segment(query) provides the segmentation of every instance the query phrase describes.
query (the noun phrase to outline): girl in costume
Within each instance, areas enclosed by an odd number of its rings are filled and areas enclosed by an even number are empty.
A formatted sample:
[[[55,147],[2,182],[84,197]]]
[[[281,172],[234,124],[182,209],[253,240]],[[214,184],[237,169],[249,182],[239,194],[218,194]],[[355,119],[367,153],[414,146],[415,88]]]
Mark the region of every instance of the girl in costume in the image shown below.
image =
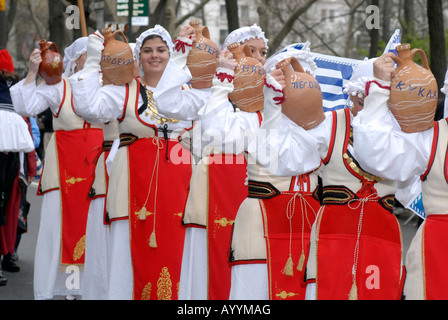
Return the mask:
[[[275,168],[267,161],[258,159],[276,175],[289,175],[302,169],[296,165],[308,157],[302,148],[303,140],[312,145],[324,161],[320,171],[323,187],[320,211],[313,227],[306,273],[307,284],[307,299],[339,300],[354,299],[400,299],[404,276],[402,261],[402,242],[399,224],[392,212],[393,203],[396,186],[394,182],[369,173],[357,163],[357,150],[352,145],[351,124],[352,120],[362,108],[365,87],[359,84],[372,74],[372,60],[359,65],[353,74],[349,87],[354,107],[325,113],[326,119],[315,128],[305,131],[282,114],[281,108],[272,104],[265,109],[266,117],[262,128],[268,130],[268,137],[259,144],[262,149],[267,145],[277,146],[278,164]],[[381,272],[381,285],[378,287],[378,273],[371,272]]]
[[[74,100],[88,101],[79,111],[85,118],[93,121],[106,122],[117,119],[120,136],[120,145],[112,165],[107,196],[106,215],[110,225],[110,263],[109,268],[108,299],[178,299],[179,281],[185,229],[181,224],[191,175],[191,153],[181,145],[182,133],[192,128],[192,122],[179,120],[162,114],[154,98],[175,80],[180,80],[185,90],[181,90],[179,107],[188,107],[192,105],[203,105],[208,97],[198,90],[190,90],[185,85],[191,78],[170,59],[174,47],[171,37],[163,27],[158,25],[140,34],[135,44],[134,55],[139,62],[141,76],[124,85],[101,85],[100,61],[103,48],[103,37],[98,31],[89,36],[88,49],[88,58],[84,72],[69,79],[74,89]],[[179,34],[186,37],[193,36],[190,29],[186,28]]]
[[[375,62],[374,77],[370,78],[366,85],[369,89],[369,93],[365,100],[365,107],[353,124],[354,130],[355,146],[359,152],[359,162],[373,173],[380,171],[383,176],[403,183],[417,175],[421,178],[422,197],[426,218],[417,231],[408,250],[405,263],[407,272],[403,298],[411,300],[420,300],[447,299],[447,278],[444,271],[445,262],[448,257],[446,253],[447,207],[446,202],[448,191],[448,175],[446,167],[448,126],[446,118],[436,122],[431,119],[427,119],[432,128],[421,132],[403,133],[397,121],[390,111],[387,104],[391,93],[391,80],[395,72],[394,64],[391,54],[385,54]],[[423,119],[416,114],[408,117]]]
[[[15,110],[23,116],[34,116],[50,108],[53,114],[53,124],[55,132],[49,143],[45,158],[43,171],[39,182],[38,195],[43,195],[40,226],[36,247],[34,273],[34,299],[51,299],[56,295],[65,295],[69,297],[82,294],[82,279],[85,254],[85,232],[90,201],[87,197],[92,183],[95,164],[93,160],[103,141],[102,130],[93,126],[75,113],[75,106],[71,98],[71,87],[67,77],[83,68],[86,54],[81,54],[78,59],[68,66],[70,59],[66,59],[65,71],[61,81],[50,86],[43,82],[36,86],[36,78],[42,58],[40,50],[36,49],[31,53],[29,71],[26,78],[11,88],[11,95]],[[87,38],[80,38],[73,43],[67,51],[81,52],[87,42]],[[75,280],[68,285],[66,279],[70,276]]]

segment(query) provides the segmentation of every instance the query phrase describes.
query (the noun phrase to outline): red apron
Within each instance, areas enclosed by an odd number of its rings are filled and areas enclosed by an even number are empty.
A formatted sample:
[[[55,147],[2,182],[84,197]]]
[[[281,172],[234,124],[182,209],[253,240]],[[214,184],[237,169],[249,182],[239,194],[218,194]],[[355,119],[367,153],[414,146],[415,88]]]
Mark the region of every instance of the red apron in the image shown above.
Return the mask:
[[[364,206],[361,218],[362,203],[357,200],[347,205],[326,205],[322,207],[317,223],[317,280],[316,295],[319,300],[348,300],[353,284],[353,269],[355,269],[356,281],[359,300],[395,300],[400,298],[402,293],[401,264],[402,251],[400,227],[397,220],[393,214],[382,207],[377,199],[370,199]],[[357,239],[359,245],[357,249]]]
[[[129,216],[131,255],[133,264],[134,286],[134,300],[177,300],[178,296],[185,232],[185,228],[182,224],[182,219],[185,208],[191,174],[191,164],[176,164],[166,159],[178,142],[170,140],[167,147],[167,141],[156,138],[141,138],[128,146],[129,182]],[[156,247],[152,244],[155,239]]]
[[[260,199],[261,208],[263,216],[266,242],[267,246],[267,261],[269,281],[269,294],[271,300],[305,300],[306,286],[304,280],[304,276],[309,250],[311,228],[315,220],[320,207],[319,201],[310,193],[291,192],[284,192],[270,199]],[[285,267],[289,258],[292,265],[291,274],[286,274]]]
[[[427,300],[448,300],[448,293],[447,289],[448,285],[448,280],[446,276],[441,277],[440,275],[445,275],[448,261],[448,255],[447,251],[448,243],[448,238],[446,235],[448,228],[448,215],[428,215],[424,225],[423,236],[423,251],[424,275],[425,295]]]
[[[91,200],[88,197],[94,177],[95,166],[96,164],[94,160],[103,141],[103,133],[101,129],[80,129],[69,131],[55,131],[56,146],[59,168],[60,191],[61,201],[61,228],[62,232],[61,243],[61,265],[80,265],[84,264],[85,252],[85,238],[88,212]]]
[[[229,263],[229,254],[233,225],[239,206],[247,196],[248,192],[248,187],[244,185],[245,180],[247,176],[247,163],[243,154],[238,155],[230,154],[219,154],[215,155],[210,155],[210,162],[208,166],[209,186],[208,184],[209,199],[207,231],[208,245],[208,300],[227,300],[229,296],[231,284],[231,267]]]

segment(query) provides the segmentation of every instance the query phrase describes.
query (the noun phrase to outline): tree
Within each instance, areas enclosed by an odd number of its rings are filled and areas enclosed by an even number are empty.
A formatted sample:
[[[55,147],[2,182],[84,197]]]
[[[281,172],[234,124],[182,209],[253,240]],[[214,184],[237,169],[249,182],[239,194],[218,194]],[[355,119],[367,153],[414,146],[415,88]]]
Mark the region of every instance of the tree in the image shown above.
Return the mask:
[[[8,39],[9,33],[12,27],[16,13],[17,9],[17,2],[19,1],[9,1],[8,11],[0,11],[0,49],[5,49]]]
[[[427,12],[429,24],[430,50],[430,61],[431,69],[437,81],[438,87],[441,88],[444,86],[444,82],[445,74],[447,69],[444,24],[442,0],[427,0]],[[439,97],[439,102],[444,102],[444,95],[441,93]],[[443,108],[443,104],[439,103],[439,107],[439,108]]]
[[[225,0],[227,13],[228,28],[228,32],[230,33],[234,30],[239,28],[239,24],[238,5],[238,0]]]
[[[305,13],[317,0],[307,0],[304,4],[300,6],[296,9],[290,14],[285,22],[276,35],[270,34],[269,49],[268,55],[270,55],[276,51],[280,46],[282,42],[293,28],[295,23],[301,15]]]

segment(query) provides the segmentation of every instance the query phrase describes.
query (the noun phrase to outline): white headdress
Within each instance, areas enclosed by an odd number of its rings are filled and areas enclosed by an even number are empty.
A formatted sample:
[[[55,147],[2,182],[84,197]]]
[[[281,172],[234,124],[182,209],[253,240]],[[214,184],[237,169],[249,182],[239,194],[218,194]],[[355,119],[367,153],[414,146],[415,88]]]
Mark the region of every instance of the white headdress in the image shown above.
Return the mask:
[[[63,61],[64,71],[63,77],[69,77],[74,74],[74,70],[76,67],[76,60],[82,55],[87,52],[87,43],[88,37],[81,37],[74,41],[70,46],[65,49]]]
[[[227,48],[228,45],[236,42],[241,44],[242,43],[247,40],[254,39],[263,39],[267,49],[268,47],[268,39],[266,39],[265,35],[261,28],[258,25],[254,24],[255,25],[251,26],[242,27],[231,32],[226,38],[224,42],[224,48]]]
[[[371,58],[373,59],[366,60],[362,62],[355,68],[353,73],[349,81],[345,85],[344,83],[344,88],[343,92],[352,96],[361,94],[365,94],[365,90],[367,82],[371,80],[374,76],[373,71],[373,63],[378,58]]]
[[[310,43],[308,42],[304,44],[302,43],[297,43],[289,45],[284,48],[280,51],[276,53],[266,60],[264,67],[268,74],[275,70],[277,63],[287,58],[291,57],[295,57],[299,61],[303,68],[305,72],[310,72],[311,75],[314,75],[314,71],[318,68],[314,61],[314,57],[309,48]]]
[[[141,47],[143,42],[145,38],[151,35],[156,35],[161,37],[167,45],[171,54],[173,51],[174,46],[170,35],[166,29],[159,25],[155,25],[154,28],[149,29],[145,31],[137,38],[133,52],[134,53],[134,57],[138,60],[140,56]]]

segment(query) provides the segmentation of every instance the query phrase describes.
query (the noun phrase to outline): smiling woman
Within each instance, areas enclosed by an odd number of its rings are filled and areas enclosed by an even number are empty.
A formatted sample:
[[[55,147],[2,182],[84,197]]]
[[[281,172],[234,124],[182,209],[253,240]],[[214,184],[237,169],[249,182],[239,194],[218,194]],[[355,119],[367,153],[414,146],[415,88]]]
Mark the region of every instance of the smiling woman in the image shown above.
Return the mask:
[[[106,123],[115,119],[119,121],[120,143],[111,167],[105,217],[110,224],[110,256],[108,290],[108,299],[177,299],[185,231],[182,220],[191,174],[191,153],[180,143],[183,133],[192,129],[192,121],[180,120],[165,115],[160,110],[178,108],[201,108],[209,95],[184,85],[191,79],[191,75],[172,62],[174,49],[171,37],[163,27],[157,25],[143,33],[137,38],[133,54],[139,65],[138,75],[128,83],[121,85],[101,85],[100,61],[103,48],[103,37],[98,31],[89,36],[86,71],[72,78],[74,100],[84,102],[79,114],[93,121]],[[175,84],[182,101],[176,105],[156,103],[156,95]],[[190,161],[179,162],[177,158],[178,150]],[[188,30],[182,30],[180,34],[186,34],[188,39]]]
[[[170,51],[167,44],[160,36],[154,35],[150,35],[143,40],[142,46],[139,59],[139,63],[143,71],[143,75],[140,80],[143,83],[152,87],[156,86],[162,76],[168,62],[170,58]]]

